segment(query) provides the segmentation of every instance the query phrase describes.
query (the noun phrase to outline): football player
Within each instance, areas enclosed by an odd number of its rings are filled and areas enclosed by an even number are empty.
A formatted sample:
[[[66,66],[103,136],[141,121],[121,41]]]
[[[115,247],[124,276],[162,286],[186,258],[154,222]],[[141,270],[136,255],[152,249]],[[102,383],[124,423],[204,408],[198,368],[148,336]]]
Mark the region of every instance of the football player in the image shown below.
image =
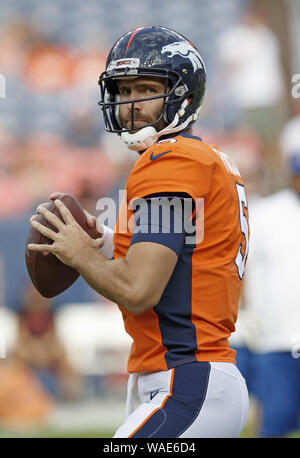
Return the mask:
[[[31,219],[35,228],[55,242],[51,245],[30,245],[30,249],[52,252],[63,262],[75,268],[98,293],[117,303],[123,316],[125,329],[133,339],[128,365],[127,418],[113,437],[139,438],[238,437],[245,423],[248,409],[248,394],[245,382],[235,364],[235,351],[230,348],[228,338],[235,328],[240,291],[248,252],[249,234],[247,201],[240,173],[228,156],[192,134],[191,126],[197,120],[205,92],[206,70],[197,48],[181,34],[164,27],[149,26],[130,31],[120,38],[109,53],[105,72],[99,78],[101,93],[100,105],[103,112],[106,130],[117,134],[128,147],[139,152],[140,156],[128,179],[124,200],[113,236],[105,228],[105,238],[91,239],[80,227],[60,200],[56,202],[64,220],[64,224],[43,206],[38,209],[59,231],[53,232]],[[136,388],[140,403],[135,409],[132,395]],[[113,246],[113,252],[104,256],[100,250]],[[95,218],[89,215],[90,225],[96,224]]]

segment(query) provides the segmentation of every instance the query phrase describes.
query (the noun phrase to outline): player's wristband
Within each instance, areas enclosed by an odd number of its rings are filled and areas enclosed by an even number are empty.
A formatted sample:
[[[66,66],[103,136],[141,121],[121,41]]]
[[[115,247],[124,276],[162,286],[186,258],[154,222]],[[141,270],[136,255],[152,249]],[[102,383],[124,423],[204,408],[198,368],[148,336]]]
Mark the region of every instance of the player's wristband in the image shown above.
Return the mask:
[[[108,226],[102,225],[103,229],[103,234],[102,239],[104,242],[103,246],[99,249],[100,253],[104,255],[106,258],[111,259],[113,258],[113,249],[114,251],[113,237],[114,231],[110,228]]]

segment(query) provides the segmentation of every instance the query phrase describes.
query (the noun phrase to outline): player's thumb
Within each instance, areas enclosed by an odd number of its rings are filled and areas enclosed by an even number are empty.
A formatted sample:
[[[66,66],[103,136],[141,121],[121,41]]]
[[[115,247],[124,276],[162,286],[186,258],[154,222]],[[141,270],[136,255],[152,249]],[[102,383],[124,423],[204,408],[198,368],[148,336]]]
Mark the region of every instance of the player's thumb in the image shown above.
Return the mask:
[[[96,217],[90,214],[90,213],[83,209],[84,212],[86,217],[88,227],[93,228],[91,229],[96,228]]]

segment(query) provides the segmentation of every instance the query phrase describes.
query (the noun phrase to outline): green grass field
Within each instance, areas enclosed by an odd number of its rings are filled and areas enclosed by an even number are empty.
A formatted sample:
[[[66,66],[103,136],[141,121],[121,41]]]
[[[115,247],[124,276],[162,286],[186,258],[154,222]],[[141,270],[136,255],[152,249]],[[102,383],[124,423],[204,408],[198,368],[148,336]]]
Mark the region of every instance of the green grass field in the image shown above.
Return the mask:
[[[115,431],[96,430],[74,431],[70,430],[70,431],[64,430],[66,431],[51,429],[46,429],[40,430],[28,432],[19,432],[11,430],[0,430],[0,438],[112,438]]]

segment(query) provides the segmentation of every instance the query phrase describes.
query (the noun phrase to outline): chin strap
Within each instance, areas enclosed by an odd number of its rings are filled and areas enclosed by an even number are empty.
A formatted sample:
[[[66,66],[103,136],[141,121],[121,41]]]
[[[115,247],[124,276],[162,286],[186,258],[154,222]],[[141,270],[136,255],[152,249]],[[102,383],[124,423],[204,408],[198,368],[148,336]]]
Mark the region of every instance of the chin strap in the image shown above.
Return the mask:
[[[151,126],[146,127],[141,129],[137,132],[133,134],[126,132],[121,133],[121,137],[122,141],[126,144],[129,149],[137,151],[142,151],[148,148],[156,142],[160,137],[164,135],[168,135],[176,132],[184,130],[190,123],[198,119],[201,107],[193,114],[182,124],[178,125],[179,120],[185,113],[185,109],[188,105],[188,101],[189,100],[185,99],[180,108],[176,114],[173,120],[169,125],[159,132],[155,128]]]

